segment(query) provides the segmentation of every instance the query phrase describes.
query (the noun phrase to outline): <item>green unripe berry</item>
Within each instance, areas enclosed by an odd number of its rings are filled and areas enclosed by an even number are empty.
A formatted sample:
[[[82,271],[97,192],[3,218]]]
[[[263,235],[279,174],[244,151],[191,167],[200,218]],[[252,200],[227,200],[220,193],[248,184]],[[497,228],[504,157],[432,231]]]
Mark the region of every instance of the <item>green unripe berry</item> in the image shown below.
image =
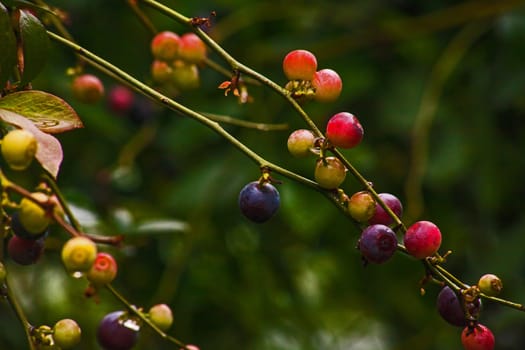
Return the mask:
[[[315,179],[320,187],[327,189],[337,189],[343,182],[346,176],[346,169],[342,163],[338,158],[334,157],[327,157],[323,159],[318,159],[316,165],[314,175]]]
[[[498,295],[501,291],[503,287],[501,279],[497,276],[493,274],[484,274],[479,280],[477,285],[480,291],[485,294],[489,296],[494,296]]]
[[[199,71],[198,67],[194,64],[185,63],[184,61],[180,60],[176,60],[174,63],[174,67],[172,77],[172,81],[175,87],[181,90],[189,90],[193,89],[198,88],[200,84]]]
[[[114,258],[110,254],[101,252],[97,254],[94,262],[89,270],[86,274],[86,278],[95,286],[102,286],[112,282],[115,278],[117,274],[117,264]]]
[[[376,208],[376,203],[370,192],[366,191],[361,191],[353,194],[350,198],[348,202],[348,209],[351,216],[357,221],[363,223],[367,222],[374,215]]]
[[[37,141],[34,135],[30,131],[23,129],[15,129],[8,132],[4,137],[1,144],[1,152],[3,157],[11,169],[20,171],[26,169],[31,163],[35,156],[37,149]]]
[[[173,322],[173,316],[171,308],[165,304],[158,304],[151,307],[148,313],[151,321],[158,327],[162,330],[166,330],[170,328]]]
[[[20,207],[18,215],[21,224],[30,234],[39,235],[48,227],[51,222],[51,218],[47,214],[46,212],[40,205],[25,197],[20,201]],[[45,194],[41,192],[35,192],[31,194],[34,198],[40,201],[45,202],[49,200],[49,197]]]
[[[63,349],[68,349],[72,348],[80,342],[81,334],[81,329],[75,321],[71,319],[62,319],[55,324],[53,328],[53,338],[56,345]]]
[[[173,72],[173,69],[167,62],[159,60],[154,60],[152,63],[151,68],[151,72],[153,80],[157,83],[162,84],[166,83],[171,80]]]
[[[78,272],[85,272],[89,270],[95,261],[97,254],[97,248],[95,243],[88,238],[81,236],[77,236],[68,240],[63,246],[61,254],[62,260],[66,270],[73,273]]]
[[[290,153],[295,157],[305,157],[312,154],[311,150],[314,146],[315,140],[316,138],[312,131],[305,129],[298,129],[291,133],[287,141],[287,147]]]

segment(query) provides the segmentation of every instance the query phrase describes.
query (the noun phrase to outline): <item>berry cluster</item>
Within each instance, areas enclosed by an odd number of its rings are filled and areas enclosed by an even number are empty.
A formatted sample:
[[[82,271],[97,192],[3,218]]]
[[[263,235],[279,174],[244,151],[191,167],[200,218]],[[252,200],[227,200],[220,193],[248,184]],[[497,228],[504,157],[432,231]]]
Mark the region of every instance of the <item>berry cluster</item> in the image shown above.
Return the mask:
[[[171,92],[193,89],[197,88],[200,83],[198,66],[203,63],[206,58],[207,53],[207,49],[204,43],[196,34],[191,32],[179,35],[171,31],[164,31],[155,35],[151,42],[151,52],[153,56],[153,61],[151,65],[151,74],[153,81],[157,84],[164,90]]]
[[[283,60],[283,71],[286,77],[289,81],[285,86],[290,92],[293,97],[298,99],[304,97],[313,99],[322,102],[331,102],[337,99],[341,93],[342,89],[342,81],[339,75],[333,69],[325,69],[317,70],[317,59],[314,54],[306,50],[298,49],[288,53]]]

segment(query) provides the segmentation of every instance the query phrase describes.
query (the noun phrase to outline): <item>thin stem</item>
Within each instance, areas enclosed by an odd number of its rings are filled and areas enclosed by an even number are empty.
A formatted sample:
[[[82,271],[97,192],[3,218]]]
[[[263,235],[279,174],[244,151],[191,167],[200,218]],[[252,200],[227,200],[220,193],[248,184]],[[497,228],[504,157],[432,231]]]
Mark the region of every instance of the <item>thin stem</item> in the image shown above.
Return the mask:
[[[51,189],[57,198],[60,204],[62,209],[71,223],[71,224],[75,230],[80,232],[82,229],[80,224],[76,218],[73,214],[59,187],[58,187],[54,178],[46,172],[42,176],[42,177],[46,183]]]
[[[9,303],[13,309],[23,328],[27,338],[29,345],[29,350],[36,350],[31,333],[32,326],[28,320],[15,294],[10,287],[7,278],[4,284],[4,289],[5,295]]]

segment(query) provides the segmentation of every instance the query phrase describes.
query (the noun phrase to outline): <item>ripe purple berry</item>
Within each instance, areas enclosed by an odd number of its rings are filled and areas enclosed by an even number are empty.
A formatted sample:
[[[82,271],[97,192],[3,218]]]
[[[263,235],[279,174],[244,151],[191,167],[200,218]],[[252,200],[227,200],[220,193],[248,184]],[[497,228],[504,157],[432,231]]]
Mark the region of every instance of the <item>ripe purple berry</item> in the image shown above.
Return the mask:
[[[306,50],[295,50],[288,53],[283,60],[283,69],[284,73],[288,80],[303,80],[308,81],[312,80],[316,71],[317,67],[317,61],[315,55],[310,52]]]
[[[369,226],[363,230],[360,238],[358,242],[358,248],[366,261],[378,264],[384,263],[392,257],[397,248],[397,238],[393,230],[387,226],[379,224]]]
[[[35,263],[39,260],[42,255],[44,251],[45,243],[45,236],[38,239],[26,239],[15,235],[8,241],[7,251],[12,260],[21,265],[30,265]]]
[[[362,140],[364,132],[359,120],[352,114],[347,112],[341,112],[332,116],[328,122],[326,129],[326,136],[332,145],[342,148],[348,149],[357,146]]]
[[[314,174],[315,179],[320,187],[327,189],[337,189],[343,182],[346,176],[346,169],[342,163],[338,158],[334,157],[327,157],[323,159],[321,158],[317,160],[315,169]]]
[[[98,327],[97,334],[97,339],[100,346],[105,350],[130,350],[137,342],[139,328],[136,322],[128,317],[124,311],[114,311],[114,312],[107,314],[101,321]]]
[[[259,181],[254,181],[247,184],[240,192],[238,200],[239,206],[243,215],[249,219],[257,223],[261,223],[270,219],[276,212],[280,205],[280,196],[278,191],[272,184],[265,182],[261,184]]]
[[[404,244],[409,254],[418,259],[423,259],[436,253],[440,247],[442,238],[439,228],[431,222],[427,221],[420,221],[411,225],[407,230],[404,237]]]
[[[377,195],[393,212],[396,216],[400,218],[403,212],[403,207],[400,200],[395,196],[389,193],[381,193]],[[369,220],[369,224],[378,224],[389,225],[393,223],[394,221],[383,208],[379,203],[376,203],[376,209],[373,217]]]
[[[340,95],[342,90],[342,81],[340,77],[334,70],[328,69],[323,69],[315,73],[312,81],[312,85],[315,89],[314,100],[322,102],[332,102],[336,100]]]
[[[466,310],[462,307],[462,302],[456,293],[448,286],[444,286],[438,295],[436,303],[438,312],[443,319],[448,323],[454,326],[460,327],[464,327],[467,325],[466,314],[467,313],[475,317],[479,314],[481,307],[481,302],[479,298],[465,305]]]

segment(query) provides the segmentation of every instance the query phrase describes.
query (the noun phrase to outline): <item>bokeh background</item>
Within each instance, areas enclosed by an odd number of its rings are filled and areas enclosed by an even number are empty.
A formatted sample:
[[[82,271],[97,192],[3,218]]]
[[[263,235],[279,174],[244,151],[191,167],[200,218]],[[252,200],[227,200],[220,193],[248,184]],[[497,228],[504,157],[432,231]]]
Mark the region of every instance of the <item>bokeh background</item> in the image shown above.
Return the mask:
[[[420,262],[398,253],[387,264],[363,266],[355,246],[360,230],[321,194],[278,175],[282,205],[277,215],[265,224],[253,224],[241,216],[236,200],[242,186],[260,176],[257,165],[205,126],[159,107],[148,109],[146,122],[113,113],[105,101],[89,106],[74,100],[66,70],[77,63],[73,52],[53,42],[47,66],[32,86],[61,96],[77,110],[86,128],[58,135],[65,152],[58,184],[88,232],[127,235],[123,248],[101,247],[116,256],[120,270],[114,285],[130,302],[146,309],[160,301],[173,307],[175,322],[169,333],[186,343],[198,344],[202,350],[240,349],[275,350],[337,349],[341,350],[460,349],[460,330],[447,324],[437,315],[435,302],[439,287],[429,284],[423,297],[418,283],[425,273]],[[445,267],[471,285],[484,273],[496,273],[504,282],[503,298],[525,303],[525,221],[523,214],[525,162],[525,10],[523,1],[418,1],[402,0],[312,1],[164,0],[164,4],[190,17],[217,14],[208,33],[236,58],[283,86],[286,82],[281,67],[282,57],[292,49],[305,48],[316,54],[320,68],[334,68],[343,79],[342,97],[330,104],[308,103],[304,107],[321,129],[332,114],[346,110],[357,115],[366,132],[361,146],[343,153],[380,192],[390,192],[403,200],[405,224],[421,219],[434,221],[443,231],[442,252],[453,250]],[[60,247],[68,236],[57,227],[50,233],[46,254],[38,264],[24,268],[7,261],[13,287],[33,325],[52,324],[63,317],[75,318],[83,329],[83,342],[77,349],[99,349],[94,337],[99,320],[107,313],[124,307],[104,289],[99,302],[82,296],[87,282],[68,277],[60,263]],[[307,126],[281,97],[262,86],[249,86],[254,102],[242,105],[216,88],[226,77],[206,67],[200,67],[201,88],[181,93],[175,98],[192,109],[260,123],[287,123],[288,130],[267,132],[224,125],[238,139],[270,161],[311,178],[315,159],[294,159],[285,148],[290,131]],[[49,0],[49,4],[61,8],[68,16],[68,28],[79,44],[147,83],[151,83],[149,42],[152,35],[123,1],[80,0],[70,1]],[[485,302],[481,319],[496,335],[496,349],[524,349],[525,312]],[[0,305],[0,349],[23,349],[27,347],[22,329],[6,302]],[[157,29],[184,33],[188,29],[149,8],[143,8]],[[141,334],[137,349],[175,349],[146,328]],[[37,174],[10,174],[26,187],[36,184]],[[342,187],[349,194],[362,189],[350,175]],[[100,75],[108,92],[117,82],[87,66],[85,71]],[[140,145],[131,162],[124,162],[132,144]],[[211,60],[228,67],[218,56],[210,53]]]

